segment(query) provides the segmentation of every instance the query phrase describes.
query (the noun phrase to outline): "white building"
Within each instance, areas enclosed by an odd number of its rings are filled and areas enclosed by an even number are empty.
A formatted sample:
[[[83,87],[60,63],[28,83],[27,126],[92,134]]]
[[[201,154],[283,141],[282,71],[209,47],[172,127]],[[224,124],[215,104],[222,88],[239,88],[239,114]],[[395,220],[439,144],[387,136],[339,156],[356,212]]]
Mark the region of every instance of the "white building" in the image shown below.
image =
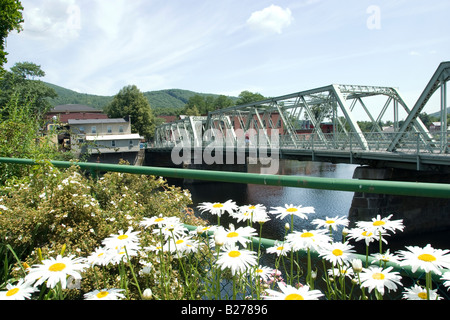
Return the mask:
[[[121,157],[125,160],[135,158],[140,149],[140,141],[144,138],[137,133],[131,133],[131,123],[121,118],[114,119],[68,119],[71,133],[71,147],[75,152],[84,153],[88,153],[91,157],[95,157],[99,158],[99,156],[113,158]]]

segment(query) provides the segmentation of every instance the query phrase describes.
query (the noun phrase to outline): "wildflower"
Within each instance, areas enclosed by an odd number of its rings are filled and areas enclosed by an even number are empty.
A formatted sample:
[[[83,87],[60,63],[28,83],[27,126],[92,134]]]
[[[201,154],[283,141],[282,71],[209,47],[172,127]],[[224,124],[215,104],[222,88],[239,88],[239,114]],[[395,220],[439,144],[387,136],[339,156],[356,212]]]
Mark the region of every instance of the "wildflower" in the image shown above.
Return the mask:
[[[216,226],[198,226],[195,231],[191,231],[190,233],[192,234],[197,233],[195,234],[201,235],[205,233],[206,232],[214,232],[216,228]]]
[[[135,256],[139,255],[137,250],[133,248],[129,248],[126,246],[118,246],[115,248],[109,248],[108,252],[110,257],[109,258],[109,263],[113,264],[117,264],[121,262],[122,261],[128,261],[128,257]]]
[[[47,281],[47,287],[54,288],[60,281],[62,289],[65,289],[67,284],[67,276],[71,276],[75,279],[80,279],[82,278],[80,273],[90,265],[84,263],[85,259],[83,258],[75,258],[72,256],[63,257],[59,254],[56,259],[52,257],[46,260],[42,260],[42,264],[38,265],[33,265],[25,279],[28,282],[35,282],[34,286],[37,286]]]
[[[309,286],[305,285],[298,288],[288,285],[282,283],[278,283],[278,287],[280,288],[281,292],[275,291],[276,290],[266,289],[265,291],[268,295],[263,297],[264,299],[271,300],[317,300],[324,295],[318,290],[310,290]]]
[[[131,228],[129,228],[125,233],[121,230],[118,234],[114,234],[107,238],[103,240],[102,244],[106,247],[111,248],[124,247],[124,246],[129,250],[137,250],[139,247],[139,239],[137,235],[141,232],[139,231],[133,232]]]
[[[265,206],[258,204],[256,205],[248,205],[240,206],[237,211],[232,214],[233,217],[237,219],[237,222],[243,221],[258,222],[265,222],[269,220],[266,210]]]
[[[227,201],[223,203],[219,202],[215,202],[213,203],[209,202],[205,202],[201,203],[198,207],[201,211],[202,212],[208,211],[210,214],[219,216],[219,217],[224,213],[226,212],[232,215],[234,210],[236,210],[238,207],[235,202],[231,200],[227,200]]]
[[[268,253],[276,253],[278,257],[279,256],[281,255],[286,256],[289,251],[291,250],[291,246],[290,244],[285,242],[285,243],[280,244],[279,242],[276,242],[274,246],[267,248],[266,251]]]
[[[379,231],[383,233],[387,232],[388,231],[395,233],[395,230],[398,230],[403,231],[404,227],[402,219],[398,220],[390,220],[393,215],[392,214],[387,217],[383,218],[379,215],[378,214],[376,218],[372,218],[372,221],[359,221],[355,224],[359,227],[366,230],[372,230],[377,233]]]
[[[450,269],[450,255],[448,255],[450,250],[446,250],[436,249],[432,248],[430,244],[429,244],[422,248],[415,246],[407,246],[408,251],[403,250],[399,251],[400,265],[404,266],[407,265],[411,266],[411,269],[413,273],[418,269],[422,269],[425,273],[432,272],[440,275],[443,272],[439,269],[442,268]]]
[[[7,291],[0,291],[0,300],[21,300],[30,299],[32,294],[38,290],[25,281],[24,283],[24,279],[20,279],[15,286],[9,283],[6,286]]]
[[[450,287],[450,271],[448,271],[443,274],[441,279],[444,280],[445,280],[444,285],[444,286],[449,287]]]
[[[163,235],[166,240],[171,237],[180,237],[184,236],[187,231],[188,233],[188,230],[181,222],[177,221],[170,221],[172,222],[166,224],[160,228],[158,229],[154,229],[153,232],[155,234],[159,234]]]
[[[388,249],[384,254],[378,253],[372,255],[374,259],[372,262],[374,264],[380,262],[384,263],[391,262],[398,263],[399,261],[399,260],[394,254],[390,253],[390,249]]]
[[[2,205],[0,205],[0,209],[4,210],[5,211],[9,210],[8,209],[6,206]]]
[[[234,275],[238,272],[244,272],[248,268],[252,266],[256,265],[256,253],[252,251],[244,249],[240,249],[236,246],[233,245],[229,246],[222,247],[224,251],[220,253],[218,258],[217,263],[221,268],[222,270],[226,268],[230,268],[233,275]]]
[[[389,267],[385,269],[378,267],[372,267],[374,266],[364,269],[360,275],[361,281],[361,286],[367,287],[370,293],[374,288],[382,295],[384,295],[385,289],[394,291],[397,289],[397,285],[401,285],[401,277],[398,272],[390,272],[394,267]]]
[[[95,290],[85,294],[84,295],[85,300],[115,300],[124,299],[125,297],[121,292],[125,291],[122,289],[115,289],[113,288],[111,289]]]
[[[225,241],[224,245],[240,243],[243,246],[245,246],[247,242],[250,242],[250,237],[255,236],[257,235],[256,230],[253,228],[248,226],[244,227],[240,227],[236,229],[233,224],[230,224],[228,230],[225,229],[225,237],[224,241]]]
[[[260,277],[262,281],[266,281],[269,280],[270,277],[272,272],[273,272],[273,269],[265,266],[258,266],[255,270],[255,272],[256,276]]]
[[[356,241],[365,241],[365,246],[369,246],[371,242],[375,241],[380,239],[380,235],[379,233],[375,233],[375,231],[370,229],[357,228],[353,228],[348,231],[348,235],[347,235],[349,239],[353,239]],[[381,240],[386,243],[388,242],[382,237],[385,235],[385,233],[382,233],[381,236]]]
[[[106,266],[111,260],[110,250],[108,248],[101,247],[97,248],[96,248],[94,252],[90,254],[87,258],[87,261],[89,265],[93,266],[95,265]]]
[[[361,273],[363,269],[362,265],[362,261],[359,259],[352,259],[351,263],[352,267],[354,273]]]
[[[155,225],[161,228],[167,224],[173,224],[180,221],[178,217],[170,217],[156,216],[148,218],[148,217],[143,218],[143,219],[140,223],[140,225],[146,228]]]
[[[285,204],[285,207],[275,207],[268,213],[274,214],[278,214],[276,218],[283,219],[289,215],[294,215],[303,219],[307,219],[307,215],[305,214],[315,213],[315,209],[312,207],[306,207],[290,205]]]
[[[410,300],[428,300],[428,296],[426,288],[423,287],[416,284],[413,287],[409,288],[405,288],[405,290],[403,294],[403,299]],[[437,289],[433,290],[429,290],[430,298],[429,300],[441,300],[444,299],[437,294]]]
[[[353,247],[347,242],[341,243],[343,242],[333,242],[331,243],[325,243],[324,245],[320,246],[318,251],[320,256],[321,256],[326,260],[334,264],[339,264],[341,265],[350,260],[354,257],[353,253],[354,253]]]
[[[326,233],[328,232],[324,230],[304,230],[301,232],[296,231],[286,236],[286,240],[291,246],[294,251],[311,248],[317,250],[319,246],[330,241],[330,237]]]
[[[334,268],[328,269],[328,275],[332,277],[346,276],[351,278],[353,275],[353,269],[349,267],[345,266],[344,267],[338,268]]]
[[[346,227],[350,221],[346,218],[337,216],[333,218],[329,218],[327,215],[326,219],[315,219],[310,223],[317,225],[318,228],[323,228],[330,229],[330,228],[335,231],[336,231],[339,226],[343,226]]]
[[[178,254],[182,254],[191,252],[196,251],[197,246],[198,248],[198,243],[195,241],[190,238],[192,237],[183,237],[179,238],[171,238],[169,241],[169,249],[172,253],[177,252]]]
[[[147,300],[151,300],[153,296],[152,291],[150,288],[146,288],[143,292],[142,295],[143,299]]]

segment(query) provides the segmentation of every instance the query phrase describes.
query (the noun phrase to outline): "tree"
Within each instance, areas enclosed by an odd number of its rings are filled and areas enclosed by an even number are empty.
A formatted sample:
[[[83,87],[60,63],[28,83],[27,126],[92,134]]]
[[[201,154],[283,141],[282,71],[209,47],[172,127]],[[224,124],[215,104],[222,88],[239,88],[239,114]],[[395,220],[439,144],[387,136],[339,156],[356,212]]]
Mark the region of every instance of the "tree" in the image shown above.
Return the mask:
[[[111,118],[124,118],[131,117],[131,125],[132,131],[140,134],[149,140],[154,136],[155,124],[155,118],[148,100],[140,90],[134,85],[128,85],[121,89],[118,94],[114,96],[113,101],[105,107],[104,112]]]
[[[240,93],[237,100],[236,105],[241,105],[259,101],[267,99],[264,96],[259,93],[253,93],[249,91],[245,90]]]
[[[1,0],[0,3],[0,77],[5,71],[2,66],[7,62],[7,53],[5,50],[5,41],[9,33],[14,30],[20,32],[22,29],[21,23],[24,21],[22,14],[23,7],[19,0]]]
[[[45,73],[40,66],[30,62],[20,62],[11,67],[11,71],[5,71],[4,76],[0,81],[0,106],[5,106],[11,98],[13,96],[17,96],[17,102],[21,105],[30,104],[31,111],[37,120],[43,120],[43,116],[52,108],[52,106],[47,98],[55,98],[57,95],[54,89],[49,87],[39,80],[33,80],[37,77],[41,77],[45,76]]]

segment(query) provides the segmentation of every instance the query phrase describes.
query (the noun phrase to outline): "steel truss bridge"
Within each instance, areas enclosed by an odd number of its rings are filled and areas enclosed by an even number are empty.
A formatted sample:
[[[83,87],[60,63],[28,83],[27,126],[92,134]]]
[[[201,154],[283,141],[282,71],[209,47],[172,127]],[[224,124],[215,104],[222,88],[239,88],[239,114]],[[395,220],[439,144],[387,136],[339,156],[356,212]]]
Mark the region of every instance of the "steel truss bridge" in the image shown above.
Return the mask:
[[[244,150],[249,155],[255,146],[257,150],[266,149],[276,152],[283,158],[341,163],[366,164],[377,166],[412,168],[416,170],[450,170],[449,135],[447,120],[447,83],[450,77],[450,62],[443,62],[438,67],[413,107],[409,108],[397,89],[389,87],[354,85],[331,85],[210,112],[204,117],[195,117],[189,116],[177,121],[163,124],[156,128],[154,145],[149,148],[149,152],[169,152],[175,147],[202,150],[211,149],[236,152]],[[431,130],[424,125],[419,115],[435,93],[440,96],[440,106],[441,116],[440,123]],[[356,114],[364,114],[370,125],[370,129],[362,130],[356,118]],[[392,126],[383,129],[380,124],[387,115],[393,117]],[[400,120],[401,113],[407,117]]]

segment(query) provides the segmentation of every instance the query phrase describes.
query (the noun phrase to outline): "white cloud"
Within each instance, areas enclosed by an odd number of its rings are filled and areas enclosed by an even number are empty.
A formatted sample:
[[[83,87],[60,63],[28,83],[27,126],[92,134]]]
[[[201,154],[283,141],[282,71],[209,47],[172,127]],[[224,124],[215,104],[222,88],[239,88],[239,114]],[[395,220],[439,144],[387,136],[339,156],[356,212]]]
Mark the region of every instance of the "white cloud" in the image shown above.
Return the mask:
[[[74,0],[41,0],[43,1],[29,2],[23,2],[24,9],[23,13],[24,17],[23,31],[23,35],[32,38],[42,40],[71,40],[77,38],[81,29],[81,15],[80,8],[76,5]]]
[[[260,11],[253,12],[250,17],[247,21],[247,24],[253,29],[260,30],[265,32],[281,34],[283,29],[291,24],[293,20],[293,17],[290,9],[288,8],[284,9],[276,5],[272,5],[267,7]]]

